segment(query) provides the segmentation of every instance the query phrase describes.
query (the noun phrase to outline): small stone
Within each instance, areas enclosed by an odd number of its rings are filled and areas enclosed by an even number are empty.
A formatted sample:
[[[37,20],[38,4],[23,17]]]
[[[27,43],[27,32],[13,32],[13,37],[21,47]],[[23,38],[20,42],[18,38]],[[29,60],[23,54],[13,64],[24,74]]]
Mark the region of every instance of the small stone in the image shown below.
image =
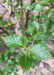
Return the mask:
[[[11,7],[9,6],[3,18],[4,20],[8,20],[10,17],[11,11]]]
[[[13,24],[17,23],[16,22],[15,19],[16,18],[11,16],[10,19]]]
[[[46,6],[45,5],[44,10],[48,10],[49,8],[50,7]]]
[[[34,8],[33,13],[33,15],[36,16],[39,14],[37,12]]]
[[[0,6],[0,16],[3,16],[6,11],[6,8],[1,5]]]
[[[10,13],[7,11],[4,16],[3,19],[7,21],[10,17]]]
[[[14,5],[15,7],[17,3],[16,0],[12,0],[13,7]]]
[[[0,0],[0,4],[1,3],[5,0]]]

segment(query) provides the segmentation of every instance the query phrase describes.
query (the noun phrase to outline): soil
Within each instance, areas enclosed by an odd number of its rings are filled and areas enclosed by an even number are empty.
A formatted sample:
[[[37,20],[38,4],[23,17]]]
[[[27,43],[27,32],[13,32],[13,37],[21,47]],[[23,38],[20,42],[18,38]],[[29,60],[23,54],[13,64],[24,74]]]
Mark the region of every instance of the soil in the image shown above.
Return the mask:
[[[18,66],[19,71],[18,71],[17,75],[19,74],[20,75],[54,75],[54,41],[45,41],[47,44],[51,53],[52,53],[52,60],[49,60],[45,61],[47,60],[42,60],[43,64],[44,62],[44,67],[40,69],[42,71],[40,72],[34,68],[35,69],[30,69],[30,72],[27,72],[23,73],[23,69],[22,71],[21,67]],[[5,49],[6,45],[4,44],[5,45],[1,48],[0,46],[0,51],[6,50]],[[9,16],[11,14],[7,13],[6,13],[8,16],[4,15],[6,16],[3,18],[8,19],[9,19]],[[3,14],[0,12],[1,17]],[[0,35],[1,34],[1,32],[4,32],[0,30]],[[1,7],[0,11],[3,9]],[[53,36],[52,38],[54,38],[54,33]],[[3,10],[6,11],[6,10],[7,9]],[[14,75],[13,72],[12,75]],[[0,0],[2,1],[4,0]],[[1,6],[1,5],[0,4],[0,6]],[[6,6],[6,8],[7,8],[7,7]],[[1,37],[2,36],[0,36],[0,37]],[[1,44],[1,43],[0,42],[0,44]]]

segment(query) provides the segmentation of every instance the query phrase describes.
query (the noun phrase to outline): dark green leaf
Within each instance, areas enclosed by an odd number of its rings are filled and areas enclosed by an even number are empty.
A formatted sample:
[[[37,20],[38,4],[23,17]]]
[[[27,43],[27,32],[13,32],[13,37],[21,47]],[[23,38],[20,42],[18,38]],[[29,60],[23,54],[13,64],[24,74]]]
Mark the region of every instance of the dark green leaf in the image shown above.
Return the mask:
[[[50,59],[50,55],[51,55],[49,50],[46,44],[44,43],[39,42],[41,43],[38,44],[33,46],[30,50],[30,52],[32,56],[34,59],[38,58],[39,60],[43,59],[47,60],[45,59]]]
[[[34,27],[38,30],[40,28],[40,24],[38,22],[34,21],[33,22]]]
[[[33,60],[28,56],[22,55],[24,56],[21,56],[18,60],[19,65],[22,67],[23,71],[26,71],[30,69],[30,66],[31,68],[33,64]]]
[[[33,35],[34,33],[35,28],[31,26],[29,26],[26,31],[28,34]]]
[[[30,11],[33,11],[36,6],[36,3],[35,2],[33,3],[32,4],[29,8]]]
[[[37,33],[36,35],[35,33],[34,40],[38,41],[46,39],[44,38],[47,36],[42,33]]]
[[[26,9],[26,8],[28,5],[29,4],[24,4],[22,7],[22,9]]]
[[[36,7],[37,12],[40,13],[43,9],[43,5],[37,4]]]
[[[8,47],[12,48],[13,49],[17,48],[17,47],[22,45],[21,36],[17,35],[19,36],[15,35],[11,36],[12,35],[6,37],[2,37],[3,41],[4,40]]]

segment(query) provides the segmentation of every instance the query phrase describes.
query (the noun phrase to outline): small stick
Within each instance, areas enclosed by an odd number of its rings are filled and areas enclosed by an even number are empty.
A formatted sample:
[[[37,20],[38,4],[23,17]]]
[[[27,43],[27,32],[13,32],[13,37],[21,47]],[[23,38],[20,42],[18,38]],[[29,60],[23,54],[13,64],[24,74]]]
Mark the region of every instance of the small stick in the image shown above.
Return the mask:
[[[26,74],[27,75],[27,71]]]

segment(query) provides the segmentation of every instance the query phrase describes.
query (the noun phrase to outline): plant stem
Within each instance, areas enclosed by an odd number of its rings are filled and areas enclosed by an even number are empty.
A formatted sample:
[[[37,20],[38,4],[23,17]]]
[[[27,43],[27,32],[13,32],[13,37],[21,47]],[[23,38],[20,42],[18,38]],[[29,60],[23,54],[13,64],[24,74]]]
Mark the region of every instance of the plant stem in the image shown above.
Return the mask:
[[[32,46],[30,46],[26,49],[30,49],[33,45],[34,43],[34,39],[31,45]]]

